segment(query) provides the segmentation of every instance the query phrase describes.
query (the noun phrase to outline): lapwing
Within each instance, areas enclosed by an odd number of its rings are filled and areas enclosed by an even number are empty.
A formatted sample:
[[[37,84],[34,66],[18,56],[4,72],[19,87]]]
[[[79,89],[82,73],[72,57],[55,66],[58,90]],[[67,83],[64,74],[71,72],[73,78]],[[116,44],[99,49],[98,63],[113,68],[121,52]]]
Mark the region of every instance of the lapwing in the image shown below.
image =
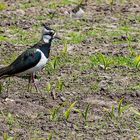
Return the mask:
[[[55,30],[51,29],[51,28],[44,24],[43,23],[43,28],[41,40],[36,44],[32,46],[25,51],[20,55],[18,56],[14,62],[7,66],[0,69],[0,79],[8,77],[15,76],[21,77],[26,75],[29,79],[29,83],[28,88],[29,91],[29,86],[32,82],[38,92],[38,89],[35,83],[34,76],[35,78],[35,73],[40,70],[44,68],[44,67],[48,61],[50,51],[51,47],[52,40],[55,39],[60,39],[60,38],[56,36],[56,34]]]

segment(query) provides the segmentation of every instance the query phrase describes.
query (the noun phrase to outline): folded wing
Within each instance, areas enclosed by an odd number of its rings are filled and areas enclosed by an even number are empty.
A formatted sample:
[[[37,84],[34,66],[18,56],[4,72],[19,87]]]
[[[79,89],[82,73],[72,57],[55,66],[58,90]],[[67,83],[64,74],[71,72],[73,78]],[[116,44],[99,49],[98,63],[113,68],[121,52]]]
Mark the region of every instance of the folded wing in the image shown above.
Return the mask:
[[[14,75],[25,71],[37,65],[41,58],[41,54],[38,50],[37,52],[36,49],[32,48],[30,49],[28,49],[19,56],[18,57],[15,61],[8,66],[0,69],[0,77],[6,76],[6,77]]]

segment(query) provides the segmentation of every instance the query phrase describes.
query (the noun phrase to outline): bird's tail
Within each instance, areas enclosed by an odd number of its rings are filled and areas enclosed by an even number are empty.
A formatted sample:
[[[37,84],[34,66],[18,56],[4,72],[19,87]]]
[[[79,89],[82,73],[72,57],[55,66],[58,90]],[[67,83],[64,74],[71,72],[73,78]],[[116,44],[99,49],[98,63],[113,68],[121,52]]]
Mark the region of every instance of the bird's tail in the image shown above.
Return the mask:
[[[8,75],[10,68],[9,70],[9,66],[1,68],[0,69],[0,79],[7,77],[9,77],[9,75]]]

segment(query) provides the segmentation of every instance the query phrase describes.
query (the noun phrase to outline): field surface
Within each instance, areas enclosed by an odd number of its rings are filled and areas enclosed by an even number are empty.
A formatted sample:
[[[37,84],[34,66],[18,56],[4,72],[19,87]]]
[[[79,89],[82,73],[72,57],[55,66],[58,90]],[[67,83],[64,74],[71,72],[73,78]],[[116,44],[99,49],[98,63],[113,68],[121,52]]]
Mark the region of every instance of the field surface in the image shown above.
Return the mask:
[[[49,62],[46,66],[43,71],[37,73],[36,82],[40,90],[38,94],[33,86],[31,93],[27,91],[28,79],[14,77],[0,80],[0,140],[89,140],[140,140],[140,134],[140,55],[140,0],[89,0],[84,2],[81,8],[84,12],[79,16],[73,9],[81,2],[72,0],[26,0],[20,1],[8,0],[0,2],[0,66],[7,65],[11,63],[16,57],[29,47],[38,42],[41,36],[42,23],[46,23],[55,30],[62,40],[53,42]]]

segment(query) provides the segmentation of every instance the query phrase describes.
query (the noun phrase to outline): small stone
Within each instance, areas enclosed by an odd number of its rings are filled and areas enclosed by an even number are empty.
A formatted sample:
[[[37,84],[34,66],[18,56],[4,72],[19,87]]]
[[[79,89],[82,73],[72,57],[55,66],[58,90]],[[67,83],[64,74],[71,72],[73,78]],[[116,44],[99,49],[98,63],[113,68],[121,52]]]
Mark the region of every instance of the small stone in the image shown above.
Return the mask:
[[[60,98],[64,103],[66,100],[66,98],[62,96],[60,96]]]
[[[82,8],[79,8],[79,10],[75,12],[71,11],[73,12],[70,12],[70,17],[78,18],[78,19],[83,17],[85,12],[84,12]]]
[[[14,102],[14,100],[9,98],[6,98],[5,101],[8,102]]]
[[[83,17],[84,13],[85,13],[82,8],[80,8],[78,9],[80,10],[75,13],[77,18],[79,18]]]
[[[64,15],[69,15],[69,12],[68,11],[64,11]]]

